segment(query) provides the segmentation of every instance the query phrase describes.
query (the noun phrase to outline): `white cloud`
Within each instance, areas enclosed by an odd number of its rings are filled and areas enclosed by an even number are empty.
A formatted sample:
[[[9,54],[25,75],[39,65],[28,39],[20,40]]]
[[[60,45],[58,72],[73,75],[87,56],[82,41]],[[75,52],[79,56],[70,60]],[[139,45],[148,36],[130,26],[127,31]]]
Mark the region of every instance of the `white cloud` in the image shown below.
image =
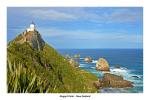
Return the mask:
[[[76,40],[90,40],[88,41],[92,40],[107,41],[116,41],[131,42],[140,43],[138,42],[143,42],[143,36],[138,34],[136,34],[122,33],[115,31],[117,32],[99,32],[95,30],[88,31],[86,30],[70,30],[72,31],[58,29],[56,28],[41,28],[39,29],[41,34],[45,37],[56,38],[62,38]]]
[[[33,15],[31,16],[41,19],[43,19],[48,20],[46,19],[51,20],[62,20],[60,21],[64,20],[62,21],[67,20],[73,20],[77,18],[74,16],[74,15],[63,12],[61,12],[54,10],[32,10],[28,13],[30,13],[30,15]]]
[[[129,22],[142,21],[142,17],[143,17],[141,10],[135,10],[132,8],[109,8],[109,7],[104,9],[99,7],[98,9],[90,8],[71,8],[68,7],[64,8],[65,7],[60,8],[56,8],[52,7],[54,8],[45,8],[27,9],[26,9],[22,11],[27,13],[25,14],[33,17],[42,20],[46,20],[63,21],[67,21],[84,20],[93,22],[102,23],[120,23]]]
[[[121,22],[119,23],[128,22],[134,22],[140,20],[141,21],[143,16],[141,12],[137,11],[132,11],[132,9],[116,9],[118,10],[114,10],[112,13],[105,15],[107,16],[103,16],[105,20],[106,19],[108,22]]]

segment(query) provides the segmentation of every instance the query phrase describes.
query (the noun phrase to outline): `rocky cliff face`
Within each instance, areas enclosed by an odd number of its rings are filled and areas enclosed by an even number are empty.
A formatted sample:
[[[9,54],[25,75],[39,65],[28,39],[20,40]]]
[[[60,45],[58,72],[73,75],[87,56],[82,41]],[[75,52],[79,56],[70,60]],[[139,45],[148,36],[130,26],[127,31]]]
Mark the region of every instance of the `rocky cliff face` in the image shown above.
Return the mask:
[[[32,48],[41,51],[39,50],[43,50],[43,48],[45,44],[45,43],[41,36],[39,32],[35,30],[36,31],[24,32],[16,38],[15,42],[21,44],[26,43],[24,42],[28,42],[32,47]]]
[[[105,73],[102,79],[94,83],[94,84],[96,87],[97,88],[111,88],[109,87],[114,88],[128,88],[126,87],[130,88],[128,87],[133,87],[133,83],[127,80],[124,80],[122,76],[114,75],[116,74]]]
[[[105,73],[103,77],[101,82],[106,85],[103,86],[106,87],[120,88],[131,87],[133,87],[132,82],[125,80],[124,80],[122,76],[118,76],[113,74],[107,73]]]

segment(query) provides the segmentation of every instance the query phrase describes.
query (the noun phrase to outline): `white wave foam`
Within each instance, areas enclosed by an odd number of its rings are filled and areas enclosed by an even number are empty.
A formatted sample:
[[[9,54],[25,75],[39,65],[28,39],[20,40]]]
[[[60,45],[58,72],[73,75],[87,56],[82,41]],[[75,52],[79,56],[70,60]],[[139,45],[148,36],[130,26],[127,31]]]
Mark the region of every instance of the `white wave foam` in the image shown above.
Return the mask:
[[[126,68],[113,68],[115,69],[110,69],[110,72],[113,74],[120,75],[118,76],[123,76],[125,80],[126,78],[127,80],[132,76],[130,72],[131,71]]]
[[[85,67],[87,65],[85,64],[80,64],[79,67]]]
[[[113,69],[110,71],[114,72],[125,73],[127,73],[127,70],[121,69]]]
[[[143,84],[142,79],[141,81],[142,75],[139,75],[133,74],[131,70],[127,70],[129,69],[122,67],[124,68],[119,68],[111,69],[111,73],[118,75],[119,75],[123,76],[125,80],[128,80],[134,83],[134,86],[138,87],[136,86],[142,86]]]
[[[97,67],[92,67],[90,68],[95,69]]]
[[[116,74],[114,73],[119,74],[126,74],[130,71],[124,68],[116,68],[114,69],[110,69],[112,73],[113,73]]]
[[[144,76],[142,75],[130,74],[130,78],[135,79],[140,79]]]
[[[81,58],[79,59],[83,59],[85,58]]]
[[[92,63],[97,63],[99,61],[97,60],[93,60]]]

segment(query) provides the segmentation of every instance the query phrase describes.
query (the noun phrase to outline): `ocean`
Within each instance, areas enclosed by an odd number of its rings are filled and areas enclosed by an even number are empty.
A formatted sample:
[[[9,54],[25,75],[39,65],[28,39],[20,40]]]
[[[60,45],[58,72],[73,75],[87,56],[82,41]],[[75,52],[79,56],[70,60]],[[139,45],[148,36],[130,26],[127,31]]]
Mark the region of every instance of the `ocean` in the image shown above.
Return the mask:
[[[67,54],[73,57],[76,54],[80,54],[80,58],[78,61],[80,65],[80,68],[90,72],[96,75],[97,77],[102,78],[103,74],[102,72],[98,71],[96,71],[95,67],[97,62],[99,58],[104,58],[109,62],[110,68],[111,73],[118,75],[122,75],[124,78],[125,79],[130,81],[134,83],[134,87],[132,88],[106,88],[100,89],[100,92],[103,93],[143,93],[143,49],[58,49],[58,52],[63,55],[67,55]],[[92,57],[93,61],[90,63],[84,62],[84,58],[86,57],[88,56]],[[120,67],[121,68],[116,68],[115,65],[119,65]]]

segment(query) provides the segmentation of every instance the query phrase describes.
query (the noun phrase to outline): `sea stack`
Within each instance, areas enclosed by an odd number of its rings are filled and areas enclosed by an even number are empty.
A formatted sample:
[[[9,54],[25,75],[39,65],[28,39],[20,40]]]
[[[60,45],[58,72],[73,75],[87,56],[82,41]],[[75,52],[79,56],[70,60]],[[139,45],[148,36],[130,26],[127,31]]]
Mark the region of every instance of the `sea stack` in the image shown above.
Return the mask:
[[[103,58],[99,58],[98,62],[96,64],[96,70],[99,71],[110,71],[109,67],[109,63]]]
[[[85,56],[84,61],[90,63],[88,62],[92,62],[92,58],[90,57],[86,57]]]

